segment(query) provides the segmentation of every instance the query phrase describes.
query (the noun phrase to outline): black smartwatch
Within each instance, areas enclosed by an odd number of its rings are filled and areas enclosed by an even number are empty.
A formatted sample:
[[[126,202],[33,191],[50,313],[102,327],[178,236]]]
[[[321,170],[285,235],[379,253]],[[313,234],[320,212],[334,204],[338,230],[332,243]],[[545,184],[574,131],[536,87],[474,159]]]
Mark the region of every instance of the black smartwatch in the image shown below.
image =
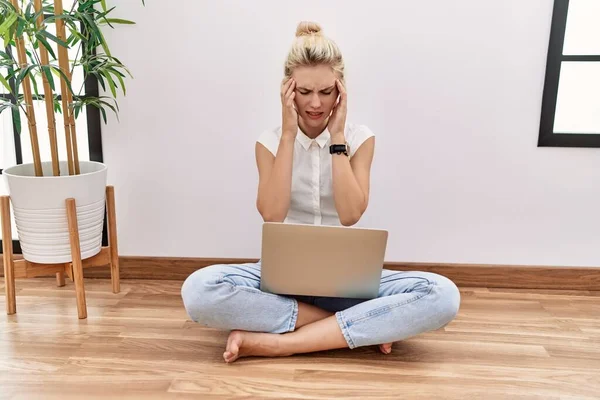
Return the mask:
[[[337,155],[343,154],[347,156],[348,156],[348,146],[344,144],[334,144],[330,146],[329,150],[330,154],[339,154]]]

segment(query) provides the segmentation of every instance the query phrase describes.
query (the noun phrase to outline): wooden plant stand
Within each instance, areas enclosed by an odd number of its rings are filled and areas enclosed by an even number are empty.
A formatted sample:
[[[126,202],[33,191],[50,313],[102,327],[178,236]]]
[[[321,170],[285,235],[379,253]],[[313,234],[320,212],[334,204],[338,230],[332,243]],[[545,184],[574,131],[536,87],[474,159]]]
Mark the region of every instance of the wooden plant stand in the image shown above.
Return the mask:
[[[74,282],[77,302],[78,318],[83,319],[87,318],[87,310],[83,274],[83,268],[110,266],[112,287],[113,293],[120,293],[120,286],[119,267],[114,190],[114,186],[106,186],[106,205],[109,240],[109,246],[103,246],[100,252],[95,256],[82,260],[81,256],[75,199],[71,198],[66,199],[66,205],[72,258],[72,262],[56,264],[42,264],[30,262],[23,259],[15,260],[13,252],[10,213],[10,196],[0,196],[0,206],[2,221],[3,258],[5,282],[6,308],[9,315],[16,314],[15,278],[29,278],[43,276],[55,273],[58,287],[65,286],[65,274]]]

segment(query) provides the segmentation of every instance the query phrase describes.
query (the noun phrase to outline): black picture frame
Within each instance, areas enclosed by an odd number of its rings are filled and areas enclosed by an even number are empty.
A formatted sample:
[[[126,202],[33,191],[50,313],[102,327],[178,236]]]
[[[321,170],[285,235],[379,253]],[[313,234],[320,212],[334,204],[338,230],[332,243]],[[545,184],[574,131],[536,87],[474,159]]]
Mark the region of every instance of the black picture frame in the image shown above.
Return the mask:
[[[561,67],[562,62],[566,61],[587,62],[600,62],[600,55],[562,55],[569,7],[569,0],[555,0],[554,2],[548,51],[541,112],[538,147],[567,147],[600,148],[600,132],[587,134],[560,132],[554,132],[554,124],[556,109]]]

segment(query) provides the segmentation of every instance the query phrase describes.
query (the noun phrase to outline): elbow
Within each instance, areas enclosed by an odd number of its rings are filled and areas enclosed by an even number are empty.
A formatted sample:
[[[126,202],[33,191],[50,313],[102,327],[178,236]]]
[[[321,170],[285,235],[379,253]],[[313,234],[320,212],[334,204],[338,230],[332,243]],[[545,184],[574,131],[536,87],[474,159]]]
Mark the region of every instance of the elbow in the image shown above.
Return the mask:
[[[282,222],[286,219],[287,213],[279,212],[263,207],[259,204],[258,203],[257,208],[264,222]]]
[[[360,216],[349,216],[351,217],[340,218],[340,221],[342,225],[347,227],[355,225],[360,220]]]
[[[261,213],[262,217],[264,222],[282,222],[284,221],[286,216],[284,215],[278,214],[272,213],[274,214],[265,213]]]
[[[359,221],[366,210],[366,204],[361,204],[360,206],[353,210],[343,214],[344,215],[340,215],[340,221],[343,226],[352,226],[359,222]]]
[[[352,226],[359,222],[364,212],[358,211],[355,212],[347,214],[349,215],[340,216],[340,221],[343,226]]]

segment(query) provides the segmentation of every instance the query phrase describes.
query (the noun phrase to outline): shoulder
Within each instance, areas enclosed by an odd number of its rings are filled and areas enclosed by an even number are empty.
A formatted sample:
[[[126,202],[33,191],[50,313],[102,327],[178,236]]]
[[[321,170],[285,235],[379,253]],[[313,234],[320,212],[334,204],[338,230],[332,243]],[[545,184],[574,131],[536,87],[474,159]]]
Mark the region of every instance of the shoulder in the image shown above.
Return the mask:
[[[281,128],[279,125],[278,127],[266,130],[261,133],[258,138],[256,142],[262,144],[266,148],[274,155],[276,156],[281,136]]]
[[[350,148],[350,156],[354,155],[359,148],[363,145],[366,140],[370,138],[375,136],[372,130],[367,126],[363,124],[346,123],[345,135],[347,143]]]

